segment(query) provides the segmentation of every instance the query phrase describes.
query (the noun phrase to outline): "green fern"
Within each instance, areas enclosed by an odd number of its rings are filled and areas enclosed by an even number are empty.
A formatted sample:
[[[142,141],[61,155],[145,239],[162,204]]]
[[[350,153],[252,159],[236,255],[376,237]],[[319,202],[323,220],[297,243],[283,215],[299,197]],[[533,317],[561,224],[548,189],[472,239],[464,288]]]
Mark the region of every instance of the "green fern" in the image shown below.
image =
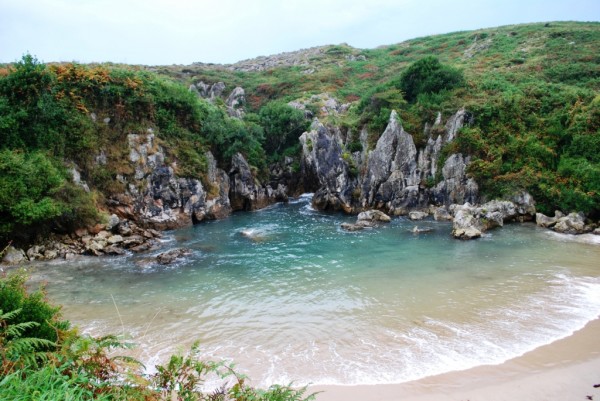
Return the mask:
[[[56,345],[55,343],[46,339],[27,337],[21,337],[25,331],[40,325],[36,322],[27,322],[12,324],[8,322],[20,314],[21,309],[17,309],[5,313],[0,310],[0,350],[1,364],[0,364],[2,375],[6,375],[14,369],[27,366],[35,366],[40,362],[47,362],[48,356],[46,350]]]

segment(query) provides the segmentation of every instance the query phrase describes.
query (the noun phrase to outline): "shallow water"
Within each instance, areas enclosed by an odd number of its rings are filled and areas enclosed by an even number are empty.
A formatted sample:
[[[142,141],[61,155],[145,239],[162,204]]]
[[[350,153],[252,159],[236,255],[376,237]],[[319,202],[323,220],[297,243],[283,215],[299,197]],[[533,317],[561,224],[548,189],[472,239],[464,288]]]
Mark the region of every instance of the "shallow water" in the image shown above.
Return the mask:
[[[307,195],[286,205],[280,204],[258,212],[236,214],[226,220],[210,222],[166,234],[164,246],[154,254],[112,258],[83,258],[75,261],[33,265],[33,282],[47,281],[50,298],[64,306],[63,315],[89,333],[125,333],[140,345],[138,357],[151,364],[199,339],[203,355],[216,359],[231,359],[259,385],[293,381],[298,384],[369,384],[402,382],[448,371],[501,362],[568,335],[600,315],[600,245],[575,243],[527,224],[506,226],[479,240],[466,242],[451,239],[451,224],[432,221],[413,222],[400,218],[378,228],[350,234],[339,229],[341,222],[354,221],[354,217],[312,211]],[[169,267],[149,263],[149,257],[174,247],[192,248],[192,255]],[[432,228],[430,233],[412,234],[413,226]]]

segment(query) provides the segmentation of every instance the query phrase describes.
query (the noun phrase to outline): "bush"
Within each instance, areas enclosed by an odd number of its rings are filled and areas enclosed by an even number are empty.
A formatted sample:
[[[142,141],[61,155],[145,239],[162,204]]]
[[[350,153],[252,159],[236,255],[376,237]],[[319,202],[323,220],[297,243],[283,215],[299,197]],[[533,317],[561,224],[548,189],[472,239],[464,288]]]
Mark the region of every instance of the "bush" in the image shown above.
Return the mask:
[[[267,155],[280,155],[284,150],[297,144],[301,134],[308,129],[309,123],[304,116],[303,112],[292,107],[282,102],[270,102],[261,108],[258,115],[258,124],[264,129],[263,147]]]
[[[27,241],[34,232],[43,233],[60,221],[66,227],[77,223],[82,224],[88,223],[96,219],[95,205],[91,196],[69,182],[65,170],[56,166],[54,161],[41,152],[24,153],[19,151],[1,150],[0,155],[0,239],[6,240],[13,235],[14,239]]]
[[[403,92],[405,98],[409,101],[414,101],[419,94],[438,93],[445,90],[448,91],[464,84],[464,78],[462,72],[452,67],[441,64],[437,58],[430,56],[418,61],[409,66],[400,76],[400,88]]]

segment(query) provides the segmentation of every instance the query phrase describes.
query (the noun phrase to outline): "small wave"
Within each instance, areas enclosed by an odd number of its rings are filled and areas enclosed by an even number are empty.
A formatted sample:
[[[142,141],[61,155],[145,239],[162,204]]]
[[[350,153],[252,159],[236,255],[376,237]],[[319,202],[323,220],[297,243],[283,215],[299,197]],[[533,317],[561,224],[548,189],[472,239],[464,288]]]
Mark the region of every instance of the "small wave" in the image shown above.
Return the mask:
[[[566,242],[574,242],[586,244],[600,245],[600,235],[591,234],[591,233],[576,235],[559,233],[548,230],[545,233],[546,236],[551,239]]]

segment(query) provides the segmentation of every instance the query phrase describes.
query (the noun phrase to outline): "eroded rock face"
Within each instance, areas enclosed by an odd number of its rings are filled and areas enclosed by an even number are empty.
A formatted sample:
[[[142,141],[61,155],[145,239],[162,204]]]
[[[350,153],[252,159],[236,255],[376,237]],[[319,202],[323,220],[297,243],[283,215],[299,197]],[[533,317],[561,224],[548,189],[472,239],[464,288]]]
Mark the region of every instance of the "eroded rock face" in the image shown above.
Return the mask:
[[[306,188],[315,192],[313,203],[316,208],[323,210],[342,210],[348,213],[354,213],[373,208],[382,210],[394,215],[404,215],[414,210],[426,210],[430,204],[447,206],[453,203],[478,202],[478,187],[474,180],[469,178],[466,171],[470,160],[461,154],[452,154],[445,161],[443,166],[439,166],[440,153],[443,146],[454,139],[458,130],[472,117],[462,108],[443,125],[439,114],[433,126],[427,126],[425,130],[428,139],[424,148],[417,149],[412,136],[403,129],[395,112],[391,113],[388,125],[378,140],[374,149],[367,152],[367,132],[361,132],[359,137],[364,150],[350,154],[346,149],[346,143],[337,130],[326,128],[315,119],[312,129],[301,136],[303,151],[301,163],[303,176]],[[443,180],[430,189],[427,184],[435,180],[439,174]]]
[[[303,150],[303,156],[301,162],[301,174],[304,181],[304,188],[309,191],[314,190],[313,204],[320,210],[341,210],[352,214],[355,210],[354,206],[356,202],[354,190],[357,186],[357,179],[351,175],[349,163],[353,163],[350,155],[344,156],[341,137],[338,132],[331,132],[317,120],[314,121],[311,131],[303,133],[300,139]]]
[[[239,152],[232,157],[232,166],[229,173],[230,186],[229,195],[230,203],[233,210],[243,210],[247,211],[260,209],[278,201],[282,201],[287,200],[286,188],[280,187],[273,191],[270,185],[264,186],[255,178],[245,158]]]

